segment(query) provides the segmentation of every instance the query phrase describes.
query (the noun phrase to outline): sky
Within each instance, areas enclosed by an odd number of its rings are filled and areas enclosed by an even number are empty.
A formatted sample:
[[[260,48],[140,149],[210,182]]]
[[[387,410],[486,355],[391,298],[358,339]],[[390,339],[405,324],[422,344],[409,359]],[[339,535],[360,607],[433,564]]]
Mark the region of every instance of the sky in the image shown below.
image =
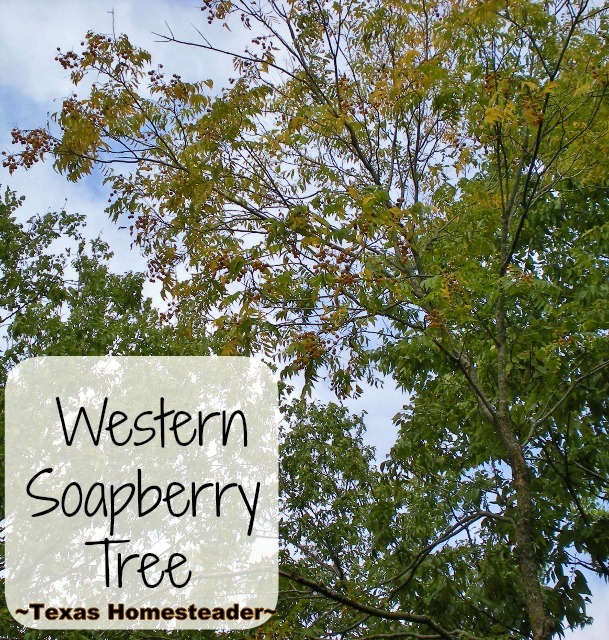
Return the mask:
[[[230,59],[213,55],[200,49],[159,42],[154,33],[167,33],[168,27],[181,39],[197,40],[196,25],[215,44],[238,51],[245,45],[242,34],[208,26],[196,0],[114,0],[0,0],[0,149],[10,149],[10,130],[14,127],[26,129],[45,125],[49,114],[59,108],[61,99],[71,92],[68,74],[54,59],[59,46],[63,51],[77,48],[88,30],[111,34],[127,33],[133,43],[152,52],[154,63],[161,62],[167,74],[178,73],[186,80],[213,79],[215,86],[223,86],[233,67]],[[109,190],[97,174],[74,185],[55,173],[48,162],[9,176],[5,169],[0,169],[0,185],[9,187],[27,198],[20,214],[25,218],[35,214],[62,209],[87,214],[89,235],[101,235],[114,250],[113,268],[118,271],[144,270],[145,264],[138,252],[131,248],[128,231],[119,229],[108,220],[104,212]],[[361,399],[350,404],[353,411],[367,411],[368,443],[376,446],[380,457],[387,453],[395,438],[396,431],[390,420],[404,404],[404,397],[387,381],[383,389],[366,389]],[[598,581],[592,584],[594,596],[589,611],[596,623],[582,632],[567,633],[568,640],[605,640],[609,631],[609,587]],[[320,389],[317,396],[324,402],[332,399],[329,390]],[[151,286],[147,292],[154,297],[158,294]]]

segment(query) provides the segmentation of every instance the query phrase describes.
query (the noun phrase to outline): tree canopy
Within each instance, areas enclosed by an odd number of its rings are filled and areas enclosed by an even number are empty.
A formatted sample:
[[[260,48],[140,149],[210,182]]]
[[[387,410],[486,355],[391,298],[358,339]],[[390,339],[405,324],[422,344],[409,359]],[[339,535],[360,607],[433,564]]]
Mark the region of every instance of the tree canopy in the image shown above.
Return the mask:
[[[255,2],[205,0],[203,8],[209,23],[239,24],[252,40],[243,51],[227,52],[205,36],[184,43],[167,30],[166,42],[234,56],[234,76],[218,91],[209,80],[194,83],[170,77],[127,38],[88,33],[80,51],[58,52],[58,62],[70,71],[75,88],[47,128],[12,133],[19,150],[5,156],[10,171],[51,155],[57,169],[74,181],[100,166],[112,191],[107,212],[116,220],[128,220],[134,239],[148,257],[151,276],[161,280],[173,314],[181,318],[187,334],[207,333],[211,349],[222,354],[261,354],[287,377],[303,372],[307,386],[324,377],[341,397],[361,394],[360,382],[388,373],[410,397],[397,419],[401,433],[388,459],[377,470],[354,430],[360,422],[334,408],[289,409],[294,422],[283,454],[286,477],[283,577],[287,585],[278,618],[261,632],[277,637],[370,638],[550,638],[569,625],[586,624],[585,597],[589,592],[582,568],[607,578],[609,553],[607,393],[609,389],[608,227],[609,5],[587,1],[307,0]]]

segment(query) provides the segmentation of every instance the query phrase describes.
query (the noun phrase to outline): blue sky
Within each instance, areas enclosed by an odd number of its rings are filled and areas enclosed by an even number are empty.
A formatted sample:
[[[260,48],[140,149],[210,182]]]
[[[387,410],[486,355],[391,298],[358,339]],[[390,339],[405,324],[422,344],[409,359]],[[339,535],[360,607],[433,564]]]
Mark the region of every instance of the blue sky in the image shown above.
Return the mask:
[[[58,101],[70,92],[68,74],[54,59],[58,46],[65,50],[78,47],[88,29],[111,34],[114,14],[115,33],[127,33],[135,44],[151,51],[155,62],[162,62],[168,74],[176,72],[186,79],[213,79],[217,87],[231,74],[232,66],[230,59],[212,56],[198,49],[158,43],[152,32],[167,32],[166,21],[178,37],[195,40],[198,36],[192,24],[203,30],[210,30],[196,0],[123,0],[113,3],[107,0],[5,0],[0,5],[0,39],[2,50],[0,57],[0,149],[10,147],[10,131],[13,126],[26,128],[44,125],[49,114],[58,108]],[[114,268],[118,270],[144,270],[145,264],[141,257],[131,249],[128,234],[108,221],[103,211],[109,194],[97,175],[76,184],[70,183],[54,172],[49,164],[41,164],[26,172],[20,171],[9,177],[5,169],[0,177],[2,187],[9,186],[27,199],[21,213],[26,218],[35,213],[63,208],[87,214],[90,235],[103,235],[115,252]],[[377,447],[381,454],[387,452],[395,436],[391,418],[401,408],[404,398],[388,383],[383,390],[367,389],[362,398],[352,405],[354,411],[367,411],[368,441]],[[609,630],[609,589],[602,582],[594,582],[594,602],[589,611],[596,619],[595,624],[584,632],[568,633],[568,639],[604,640]],[[240,49],[244,44],[239,34],[215,28],[209,33],[210,40],[227,48]],[[329,391],[321,389],[318,396],[323,400],[331,400]],[[155,289],[150,287],[149,294],[155,296]]]

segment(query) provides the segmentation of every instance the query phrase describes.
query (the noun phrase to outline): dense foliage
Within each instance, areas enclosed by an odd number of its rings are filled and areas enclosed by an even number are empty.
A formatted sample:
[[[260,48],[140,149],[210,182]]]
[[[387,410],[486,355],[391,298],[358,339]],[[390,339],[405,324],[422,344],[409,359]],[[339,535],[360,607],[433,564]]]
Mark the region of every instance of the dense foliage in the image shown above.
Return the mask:
[[[128,224],[176,313],[194,335],[206,326],[212,348],[223,354],[261,354],[289,376],[302,371],[308,386],[323,376],[342,397],[361,393],[359,382],[389,373],[410,397],[398,419],[401,433],[389,457],[377,471],[356,432],[359,421],[334,408],[290,409],[294,424],[284,448],[286,480],[283,569],[285,589],[278,616],[256,637],[385,638],[550,638],[570,625],[585,624],[586,569],[607,578],[609,553],[607,393],[609,389],[608,226],[609,6],[584,0],[416,1],[306,0],[255,2],[205,0],[208,22],[241,23],[252,44],[234,55],[235,77],[216,93],[210,81],[191,83],[165,76],[128,38],[88,34],[81,51],[60,53],[58,59],[82,91],[66,98],[50,129],[13,133],[22,150],[5,157],[10,170],[52,153],[56,168],[74,181],[101,165],[112,191],[108,214]],[[204,53],[222,50],[202,36],[194,43]]]

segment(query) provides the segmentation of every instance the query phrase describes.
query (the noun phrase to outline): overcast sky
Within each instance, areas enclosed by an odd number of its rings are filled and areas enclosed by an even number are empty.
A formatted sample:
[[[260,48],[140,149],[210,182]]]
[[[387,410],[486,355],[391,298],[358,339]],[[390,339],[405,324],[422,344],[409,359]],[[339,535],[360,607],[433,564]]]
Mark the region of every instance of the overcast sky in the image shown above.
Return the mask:
[[[215,86],[221,86],[230,75],[232,65],[230,60],[213,56],[199,49],[159,43],[153,33],[167,32],[166,22],[178,37],[195,41],[198,37],[193,25],[205,32],[211,41],[224,47],[241,48],[240,34],[216,28],[212,31],[195,0],[114,0],[6,0],[0,1],[0,149],[10,147],[10,131],[12,127],[31,128],[45,124],[48,114],[59,108],[59,101],[71,91],[67,73],[54,59],[58,46],[64,51],[78,47],[88,30],[112,34],[113,22],[116,34],[127,33],[133,43],[150,51],[154,61],[162,63],[169,74],[177,72],[186,80],[213,79]],[[49,164],[36,166],[27,172],[20,171],[9,177],[5,169],[0,176],[1,187],[9,186],[27,199],[22,214],[28,217],[34,213],[60,209],[87,214],[90,236],[102,234],[116,253],[113,265],[116,270],[143,270],[145,265],[136,251],[131,250],[129,236],[108,221],[103,211],[109,194],[97,175],[73,185],[54,173]],[[396,434],[390,420],[400,407],[404,399],[387,384],[384,390],[369,389],[353,406],[354,410],[367,410],[368,440],[383,454],[387,452]],[[568,634],[569,639],[605,640],[609,627],[609,589],[602,583],[594,582],[595,598],[589,612],[595,617],[595,624],[584,632]],[[321,400],[330,400],[329,393],[319,391]]]

